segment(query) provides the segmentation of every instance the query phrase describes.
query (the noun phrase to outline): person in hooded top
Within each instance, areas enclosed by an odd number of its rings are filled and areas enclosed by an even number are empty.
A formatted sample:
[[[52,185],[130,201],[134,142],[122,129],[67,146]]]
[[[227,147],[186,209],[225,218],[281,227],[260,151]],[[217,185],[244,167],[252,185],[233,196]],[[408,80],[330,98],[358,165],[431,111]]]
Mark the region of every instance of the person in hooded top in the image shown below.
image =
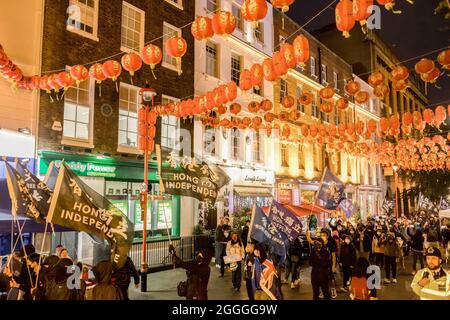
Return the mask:
[[[30,291],[33,300],[46,300],[45,293],[45,288],[46,284],[45,281],[46,275],[46,271],[44,267],[40,263],[40,255],[36,253],[31,253],[27,258],[27,263],[32,272],[31,274],[32,282],[32,287]]]
[[[51,255],[44,260],[42,264],[46,270],[45,275],[45,295],[47,298],[52,289],[55,285],[56,284],[55,277],[56,277],[55,268],[56,264],[60,261],[59,257],[55,255]]]
[[[128,292],[129,286],[131,282],[131,279],[133,276],[135,288],[139,288],[140,281],[139,274],[133,262],[128,255],[126,261],[123,267],[119,268],[114,271],[115,284],[121,289],[124,299],[125,300],[129,300]]]
[[[73,268],[73,262],[69,259],[60,259],[54,266],[53,273],[54,271],[54,283],[48,288],[48,292],[46,291],[47,296],[47,300],[84,300],[84,296],[86,288],[84,281],[81,281],[77,283],[72,283],[75,288],[70,288],[67,281],[73,272],[69,268]]]
[[[113,264],[109,261],[101,261],[92,270],[94,274],[97,283],[93,289],[92,294],[92,300],[124,300],[122,292],[119,287],[112,283],[113,269]]]
[[[32,280],[32,271],[27,263],[26,258],[33,253],[35,253],[35,248],[32,244],[28,244],[23,247],[20,251],[18,255],[22,262],[21,266],[21,270],[18,276],[14,275],[9,285],[13,288],[17,288],[23,292],[23,300],[32,300],[33,298],[31,294],[31,288],[33,287]]]
[[[185,262],[180,259],[176,254],[175,249],[171,244],[169,247],[169,252],[172,254],[175,264],[186,270],[187,276],[188,277],[187,284],[187,291],[186,300],[208,300],[208,285],[211,271],[209,265],[212,257],[204,250],[198,251],[195,255],[195,260],[190,262]]]

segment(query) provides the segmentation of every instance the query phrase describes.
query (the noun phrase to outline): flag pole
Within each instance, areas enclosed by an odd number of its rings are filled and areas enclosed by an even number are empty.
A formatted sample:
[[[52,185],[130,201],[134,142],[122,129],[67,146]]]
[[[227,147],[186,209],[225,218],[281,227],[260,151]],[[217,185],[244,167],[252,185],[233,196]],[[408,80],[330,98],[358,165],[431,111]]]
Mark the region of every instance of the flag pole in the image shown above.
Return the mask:
[[[253,206],[252,211],[252,215],[250,223],[249,231],[247,237],[247,244],[251,239],[251,233],[253,226],[254,220],[256,209],[256,202]]]

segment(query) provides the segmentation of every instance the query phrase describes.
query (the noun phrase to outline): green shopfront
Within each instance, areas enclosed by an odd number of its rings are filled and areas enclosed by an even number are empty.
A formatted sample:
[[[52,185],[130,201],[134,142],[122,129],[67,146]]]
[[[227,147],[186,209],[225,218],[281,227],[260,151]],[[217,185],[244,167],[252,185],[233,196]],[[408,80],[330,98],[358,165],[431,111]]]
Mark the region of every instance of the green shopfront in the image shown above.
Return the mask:
[[[135,225],[135,233],[134,242],[138,243],[142,241],[143,222],[141,216],[139,197],[140,190],[143,179],[143,162],[134,160],[120,160],[108,157],[99,157],[91,155],[50,152],[43,151],[39,153],[39,174],[44,176],[52,160],[56,167],[60,166],[62,160],[93,189],[104,196],[123,212],[124,212]],[[176,238],[180,236],[180,196],[167,195],[159,193],[159,179],[157,175],[157,163],[152,161],[149,165],[150,198],[148,203],[147,238],[151,241],[156,241],[166,239],[169,233],[172,237]],[[175,170],[168,167],[162,170]]]

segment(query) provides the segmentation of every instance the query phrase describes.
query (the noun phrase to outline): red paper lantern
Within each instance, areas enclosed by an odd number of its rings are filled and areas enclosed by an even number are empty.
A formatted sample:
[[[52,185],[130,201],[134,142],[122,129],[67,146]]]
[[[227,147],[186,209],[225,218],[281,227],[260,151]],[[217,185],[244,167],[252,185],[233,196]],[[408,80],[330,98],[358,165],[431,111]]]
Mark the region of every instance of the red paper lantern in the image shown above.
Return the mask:
[[[226,11],[218,11],[213,15],[212,22],[212,28],[214,33],[221,36],[227,36],[233,33],[236,27],[236,19],[234,15],[230,12]]]
[[[435,67],[435,65],[433,61],[429,59],[425,58],[422,58],[420,61],[415,64],[415,71],[419,74],[425,74],[431,72]]]
[[[264,71],[262,65],[258,64],[254,64],[251,68],[250,72],[251,74],[251,78],[252,84],[254,87],[258,89],[262,86],[264,78]]]
[[[244,0],[244,2],[241,8],[242,15],[244,20],[245,20],[252,23],[253,28],[257,28],[259,20],[263,20],[266,16],[268,11],[268,8],[266,0]]]
[[[310,126],[310,135],[313,139],[314,138],[317,136],[318,132],[318,126],[315,124],[314,124]]]
[[[156,65],[162,62],[162,51],[159,47],[152,44],[149,44],[143,48],[141,52],[141,56],[142,60],[145,64],[150,65],[152,71],[154,70]]]
[[[369,119],[367,126],[367,131],[372,134],[373,133],[375,133],[377,129],[377,124],[375,120],[371,119]]]
[[[192,24],[191,27],[191,32],[194,38],[197,40],[205,42],[214,35],[214,31],[212,25],[212,21],[209,17],[205,17],[201,16],[197,18],[196,18]]]
[[[213,90],[215,105],[218,106],[219,106],[227,102],[227,98],[225,94],[225,90],[226,86],[224,85],[220,85],[220,86]]]
[[[374,92],[373,92],[376,97],[382,100],[388,96],[390,91],[388,86],[384,83],[379,85],[374,88]]]
[[[411,125],[413,121],[413,115],[409,112],[405,112],[402,117],[403,121],[403,125],[407,126],[411,126]]]
[[[102,64],[98,63],[93,65],[89,68],[89,76],[95,80],[99,84],[107,78],[103,72],[103,68]]]
[[[398,130],[400,127],[400,121],[398,116],[396,115],[392,115],[390,118],[390,125],[391,129]]]
[[[289,120],[294,121],[294,122],[298,120],[298,118],[299,120],[301,115],[300,111],[296,110],[292,110],[289,114]]]
[[[61,72],[57,75],[56,80],[60,87],[64,88],[65,91],[70,87],[73,85],[74,81],[70,75],[70,73],[68,72]]]
[[[225,88],[225,95],[227,102],[230,102],[234,101],[237,97],[237,86],[235,82],[233,81],[232,81],[228,83]]]
[[[355,23],[355,19],[353,15],[353,3],[349,0],[340,0],[337,6],[335,11],[336,25],[338,30],[343,32],[343,36],[346,38],[350,37],[349,31],[354,27]]]
[[[365,25],[366,23],[367,18],[369,18],[371,14],[371,10],[368,9],[372,6],[373,6],[373,0],[353,0],[353,16],[355,20],[360,22],[361,25]]]
[[[381,132],[385,133],[386,132],[388,131],[389,127],[389,120],[387,118],[383,117],[380,120],[380,128]]]
[[[348,82],[345,87],[345,92],[351,96],[353,96],[358,92],[360,91],[361,87],[360,83],[354,80],[352,80]]]
[[[309,129],[308,125],[304,124],[302,124],[301,129],[301,133],[303,137],[307,137],[309,133]]]
[[[278,51],[274,53],[273,58],[273,63],[275,72],[277,76],[282,76],[286,75],[289,70],[288,66],[285,60],[283,55]]]
[[[273,106],[273,104],[271,100],[266,99],[261,102],[261,109],[264,111],[268,111],[272,110]]]
[[[345,137],[346,131],[346,125],[344,124],[339,124],[338,127],[338,133],[340,137]]]
[[[285,96],[282,100],[282,103],[281,103],[284,108],[289,109],[293,107],[295,103],[295,101],[293,97],[289,96]]]
[[[445,69],[450,69],[450,49],[447,49],[443,51],[438,55],[438,61],[442,66]]]
[[[87,68],[82,65],[74,65],[70,70],[70,74],[71,76],[75,81],[77,85],[78,87],[80,83],[86,80],[89,76],[89,72]]]
[[[431,83],[435,83],[438,78],[440,75],[440,71],[436,66],[431,72],[423,74],[421,74],[421,78],[424,82]]]
[[[379,71],[376,71],[369,76],[368,81],[369,85],[374,88],[379,85],[383,83],[384,83],[385,77],[383,73]]]
[[[397,81],[406,80],[409,76],[409,69],[404,66],[397,66],[396,68],[395,66],[391,72],[392,78]]]
[[[348,105],[349,105],[349,101],[348,100],[344,98],[341,98],[336,101],[336,107],[339,109],[343,110],[347,109]]]
[[[171,57],[176,59],[178,73],[180,76],[182,72],[181,67],[181,59],[185,54],[187,50],[187,44],[186,40],[181,37],[175,36],[176,37],[169,38],[166,42],[165,46],[166,50],[166,53]]]
[[[36,75],[29,78],[28,87],[31,90],[38,90],[40,87],[40,77]]]
[[[440,105],[441,106],[436,107],[435,112],[435,123],[438,128],[447,118],[446,110],[444,106]],[[440,137],[442,136],[438,136],[436,137]]]
[[[431,124],[433,122],[434,118],[434,113],[432,109],[426,108],[423,112],[423,118],[427,124]]]
[[[321,111],[325,113],[329,113],[333,112],[334,106],[332,102],[328,101],[325,101],[321,104],[320,109]]]
[[[241,73],[240,75],[239,86],[242,91],[247,91],[251,89],[252,87],[252,76],[251,72],[247,69],[244,69]]]
[[[393,83],[393,90],[397,92],[401,92],[407,89],[409,84],[408,80],[407,79],[405,80],[397,80],[399,81],[394,80]]]
[[[252,113],[257,113],[260,109],[260,104],[258,102],[254,101],[253,101],[248,104],[248,111]]]
[[[360,104],[364,104],[368,102],[370,97],[369,93],[365,91],[360,91],[356,93],[355,97],[355,101]]]
[[[58,76],[58,74],[53,74],[48,77],[48,84],[50,88],[56,92],[59,91],[62,87],[60,85],[57,80]]]
[[[292,45],[288,43],[285,43],[280,46],[280,52],[282,56],[283,56],[287,66],[289,69],[295,67],[297,63],[295,56],[294,49],[293,45]]]
[[[110,60],[109,60],[102,64],[102,66],[103,74],[108,78],[112,79],[115,82],[120,75],[122,70],[120,63],[116,62],[118,61]]]
[[[310,56],[309,41],[304,35],[300,35],[295,38],[295,39],[293,43],[294,50],[294,54],[296,61],[301,64],[300,65],[303,69],[305,65],[305,63],[309,60]]]
[[[287,12],[289,10],[289,6],[294,3],[295,0],[271,0],[272,5],[276,8],[280,9],[283,13]]]
[[[142,60],[140,56],[138,54],[134,53],[128,53],[123,56],[122,57],[121,62],[124,69],[130,73],[130,76],[134,76],[135,72],[141,69],[142,65]]]
[[[268,112],[264,114],[264,119],[265,121],[270,123],[271,122],[275,119],[275,115],[273,113],[269,112]]]
[[[311,105],[314,99],[314,98],[313,94],[307,91],[306,91],[302,93],[299,99],[299,103],[302,105],[308,106],[306,105]]]
[[[356,127],[356,132],[360,135],[362,135],[364,131],[365,127],[364,122],[360,120],[358,122],[357,120]]]
[[[264,77],[266,81],[273,82],[277,79],[277,74],[276,74],[273,62],[273,60],[269,58],[268,58],[263,61],[263,67]]]
[[[48,76],[45,75],[40,77],[39,87],[41,90],[45,90],[48,93],[50,93],[51,88],[48,83]]]
[[[401,13],[401,11],[395,11],[393,10],[395,5],[395,0],[377,0],[377,1],[379,4],[384,6],[386,10],[393,11],[395,13]]]
[[[288,121],[289,117],[289,113],[285,111],[283,111],[279,113],[279,120],[282,121]]]
[[[324,100],[331,100],[333,97],[335,93],[335,91],[333,87],[329,86],[320,90],[319,93],[320,97]]]

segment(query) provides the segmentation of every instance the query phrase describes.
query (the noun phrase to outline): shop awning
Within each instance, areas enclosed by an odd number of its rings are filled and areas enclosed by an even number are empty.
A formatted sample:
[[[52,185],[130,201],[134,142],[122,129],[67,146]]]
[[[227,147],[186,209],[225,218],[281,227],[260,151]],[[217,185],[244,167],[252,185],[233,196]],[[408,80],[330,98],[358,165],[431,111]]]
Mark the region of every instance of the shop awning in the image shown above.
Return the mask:
[[[333,210],[329,210],[317,205],[305,204],[304,204],[297,206],[286,204],[282,205],[287,209],[294,213],[296,215],[300,217],[305,216],[307,216],[311,214],[332,213],[335,211]]]
[[[270,189],[261,187],[234,187],[234,192],[238,195],[242,197],[273,197],[273,196]]]

